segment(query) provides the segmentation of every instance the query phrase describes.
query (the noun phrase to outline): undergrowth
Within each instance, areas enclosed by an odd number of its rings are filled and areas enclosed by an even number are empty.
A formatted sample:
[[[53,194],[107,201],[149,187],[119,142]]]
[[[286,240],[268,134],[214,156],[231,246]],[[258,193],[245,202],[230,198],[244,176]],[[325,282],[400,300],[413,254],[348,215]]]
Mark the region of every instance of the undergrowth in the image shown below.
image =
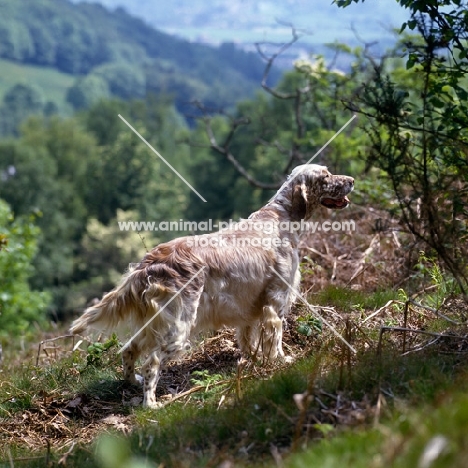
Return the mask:
[[[458,336],[450,326],[418,309],[412,312],[409,325],[443,332],[433,343],[408,340],[407,347],[411,352],[402,353],[402,333],[389,331],[383,336],[376,334],[376,327],[363,328],[363,314],[382,307],[391,300],[398,300],[398,293],[385,291],[369,294],[329,288],[314,296],[313,303],[341,306],[355,324],[345,334],[357,350],[356,356],[312,317],[304,316],[299,325],[312,327],[320,336],[301,334],[313,344],[310,352],[291,365],[269,370],[250,363],[242,368],[217,371],[194,369],[190,374],[190,384],[196,391],[179,400],[169,401],[161,409],[153,410],[123,403],[127,391],[138,396],[142,391],[122,383],[117,344],[91,345],[86,351],[73,351],[46,366],[23,364],[19,367],[5,367],[0,374],[0,419],[6,430],[0,437],[0,454],[5,466],[42,467],[65,466],[116,468],[218,466],[276,466],[299,467],[320,466],[385,467],[389,466],[462,467],[467,453],[468,398],[463,393],[468,389],[467,358],[461,331]],[[19,442],[8,443],[9,425],[28,415],[39,413],[54,405],[62,411],[68,410],[69,425],[77,431],[88,424],[97,425],[99,430],[84,443],[77,440],[47,449],[29,450]],[[118,424],[106,426],[99,421],[109,416],[120,419]],[[400,326],[402,310],[389,309]],[[54,432],[49,427],[43,427],[53,443]],[[379,317],[381,325],[387,323],[390,317]],[[94,412],[88,421],[86,411]]]
[[[310,303],[320,306],[334,307],[343,312],[348,312],[373,309],[377,309],[385,305],[388,301],[393,300],[398,298],[398,292],[393,290],[383,290],[372,292],[350,289],[332,285],[328,285],[319,292],[309,295]]]

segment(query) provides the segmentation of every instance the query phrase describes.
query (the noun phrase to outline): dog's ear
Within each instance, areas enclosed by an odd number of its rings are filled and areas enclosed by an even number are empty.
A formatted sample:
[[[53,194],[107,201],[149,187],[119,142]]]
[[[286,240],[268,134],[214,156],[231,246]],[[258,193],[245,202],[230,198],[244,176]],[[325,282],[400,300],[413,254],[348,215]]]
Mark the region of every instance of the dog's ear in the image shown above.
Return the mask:
[[[307,189],[304,183],[300,184],[296,184],[293,189],[292,197],[291,216],[292,220],[295,221],[304,219],[306,217],[307,209]]]

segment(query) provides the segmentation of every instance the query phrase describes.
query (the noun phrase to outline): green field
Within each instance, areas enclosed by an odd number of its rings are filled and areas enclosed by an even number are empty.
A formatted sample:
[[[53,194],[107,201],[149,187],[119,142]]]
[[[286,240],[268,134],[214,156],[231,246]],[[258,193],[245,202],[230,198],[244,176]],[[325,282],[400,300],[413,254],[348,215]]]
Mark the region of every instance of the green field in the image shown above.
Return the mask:
[[[26,65],[14,62],[8,60],[0,59],[0,99],[2,99],[7,90],[16,84],[20,83],[34,85],[42,91],[46,100],[54,102],[60,108],[60,113],[67,114],[71,113],[71,108],[66,104],[65,99],[67,89],[72,85],[75,79],[73,75],[63,73],[51,68],[30,65]]]

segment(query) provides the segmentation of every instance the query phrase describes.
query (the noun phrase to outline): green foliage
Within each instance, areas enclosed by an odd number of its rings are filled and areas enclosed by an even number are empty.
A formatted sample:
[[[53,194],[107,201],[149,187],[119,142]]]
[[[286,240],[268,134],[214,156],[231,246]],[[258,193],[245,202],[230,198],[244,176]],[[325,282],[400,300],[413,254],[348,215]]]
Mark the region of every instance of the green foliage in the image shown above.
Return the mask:
[[[115,436],[105,435],[99,439],[97,447],[97,457],[99,460],[102,468],[147,468],[150,466],[145,459],[132,456],[132,452],[129,442],[119,437]]]
[[[0,136],[13,135],[17,134],[21,123],[30,115],[45,114],[45,102],[41,90],[32,85],[17,84],[5,92],[3,99],[3,103],[0,107]]]
[[[27,27],[23,22],[2,17],[0,20],[0,56],[9,58],[18,61],[29,60],[34,54],[34,45],[33,40]]]
[[[109,63],[95,68],[93,71],[93,75],[100,77],[106,82],[111,93],[115,96],[123,99],[140,98],[144,96],[146,89],[145,76],[143,70],[131,65],[123,63]]]
[[[364,309],[368,310],[377,309],[385,305],[388,301],[398,298],[398,292],[391,290],[380,290],[373,292],[354,290],[347,287],[341,287],[332,285],[328,285],[320,291],[309,296],[310,302],[315,305],[332,306],[342,311],[349,312],[356,310]]]
[[[16,113],[21,112],[25,109],[33,112],[40,112],[44,106],[43,98],[38,90],[31,86],[18,84],[8,91],[3,98],[3,103],[10,112]]]
[[[137,211],[142,220],[156,221],[180,217],[185,206],[188,188],[119,118],[118,114],[122,115],[180,173],[190,180],[187,169],[190,158],[187,148],[176,144],[179,137],[185,130],[185,123],[171,103],[163,99],[151,98],[146,102],[136,101],[125,105],[122,101],[114,101],[98,104],[82,117],[87,129],[98,139],[100,147],[100,156],[88,163],[89,181],[87,185],[86,204],[90,214],[106,224],[117,215],[117,209]]]
[[[395,69],[395,61],[383,60],[378,66],[374,63],[368,65],[373,71],[358,98],[359,110],[370,118],[367,130],[370,140],[370,150],[366,153],[367,167],[375,166],[384,171],[393,187],[405,227],[439,257],[465,293],[468,281],[466,242],[468,234],[466,226],[468,215],[466,145],[468,141],[468,107],[466,103],[466,72],[468,68],[466,6],[461,2],[448,0],[428,2],[406,0],[399,2],[410,11],[411,20],[402,25],[400,43],[396,53],[406,58],[406,70]],[[402,32],[407,28],[418,33],[410,36]],[[356,99],[352,98],[349,105],[356,109]],[[344,7],[351,2],[338,2]]]
[[[35,119],[30,121],[23,127],[22,138],[18,141],[0,144],[0,166],[2,170],[9,167],[14,168],[14,174],[6,179],[0,188],[0,194],[11,206],[15,214],[28,215],[33,212],[42,213],[37,222],[42,232],[39,247],[39,255],[35,258],[36,274],[33,279],[33,284],[42,289],[67,283],[73,275],[73,243],[83,234],[86,221],[86,210],[82,196],[78,195],[86,188],[87,168],[87,159],[96,158],[96,148],[93,138],[84,132],[75,121],[62,121],[58,119],[45,120]]]
[[[0,66],[2,70],[2,74],[0,82],[0,97],[3,101],[3,96],[10,90],[19,84],[31,86],[42,94],[46,107],[48,102],[55,103],[61,115],[68,115],[70,111],[69,107],[66,103],[65,98],[69,87],[73,85],[75,78],[71,75],[63,73],[53,68],[41,67],[34,65],[30,65],[18,62],[13,62],[4,59],[0,59]]]
[[[124,220],[143,221],[156,221],[182,218],[189,188],[117,117],[119,113],[125,116],[180,173],[184,174],[189,156],[187,148],[175,145],[179,133],[187,131],[184,122],[171,103],[166,100],[151,98],[146,103],[140,102],[125,103],[121,101],[100,102],[76,119],[38,118],[31,119],[24,124],[19,139],[0,142],[0,170],[4,175],[0,190],[0,196],[8,202],[16,215],[28,216],[32,213],[40,213],[37,223],[41,230],[38,255],[34,259],[35,273],[31,279],[33,286],[53,292],[53,312],[61,313],[83,305],[112,286],[130,262],[138,261],[147,249],[151,248],[158,241],[149,233],[120,232],[118,222]]]
[[[197,370],[192,373],[191,383],[194,385],[204,386],[205,390],[203,393],[195,395],[195,399],[200,401],[204,401],[212,396],[220,393],[220,391],[227,389],[231,385],[227,382],[222,382],[227,378],[221,374],[212,374],[207,370]]]
[[[453,278],[448,273],[444,273],[436,259],[436,258],[429,258],[423,250],[419,254],[418,262],[415,268],[423,277],[425,280],[428,276],[430,281],[435,288],[435,292],[430,292],[424,296],[424,301],[431,307],[437,310],[441,307],[446,298],[453,294],[457,291],[457,286]]]
[[[113,333],[111,337],[103,343],[99,342],[96,342],[88,346],[87,351],[87,366],[96,366],[98,367],[102,365],[102,361],[103,357],[110,349],[119,345],[119,342],[115,333]]]
[[[99,222],[96,218],[89,218],[86,227],[86,231],[77,247],[73,282],[68,288],[66,299],[63,307],[68,310],[74,310],[82,308],[90,299],[100,297],[103,291],[107,291],[113,288],[129,265],[141,259],[150,248],[159,242],[150,232],[138,233],[119,229],[119,223],[138,220],[140,216],[137,211],[125,211],[118,209],[115,218],[107,225]]]
[[[466,463],[467,452],[466,447],[468,442],[463,429],[468,420],[468,401],[465,394],[457,392],[446,399],[443,405],[429,406],[414,410],[399,411],[394,417],[393,421],[377,428],[370,428],[359,431],[346,431],[336,437],[326,439],[302,453],[295,455],[288,460],[286,467],[297,468],[314,466],[327,467],[343,466],[362,467],[399,467],[410,468],[416,466],[447,467],[462,468]]]
[[[309,315],[299,317],[297,320],[298,325],[297,326],[297,332],[308,337],[322,332],[322,323],[320,320],[309,314]]]
[[[72,399],[79,393],[87,392],[98,398],[105,398],[115,393],[119,385],[115,369],[117,362],[114,351],[110,349],[100,355],[104,362],[104,366],[87,365],[85,357],[82,352],[76,351],[49,364],[36,366],[25,358],[20,362],[16,361],[18,350],[8,354],[5,358],[0,376],[0,416],[4,417],[18,411],[31,408],[37,395],[55,395],[59,394],[66,399]],[[107,386],[101,383],[105,382]]]
[[[27,216],[14,218],[9,207],[4,201],[0,199],[0,236],[1,240],[0,259],[0,275],[1,279],[0,288],[0,340],[3,341],[12,336],[24,335],[32,331],[34,325],[45,325],[45,310],[50,299],[47,293],[31,290],[28,281],[34,272],[31,263],[37,251],[37,242],[39,235],[39,230],[34,224],[35,220],[33,216]]]
[[[191,374],[196,377],[191,377],[191,382],[195,385],[199,385],[208,387],[224,379],[221,374],[211,374],[206,370],[202,370],[200,371],[195,371]]]
[[[110,93],[109,86],[107,82],[103,77],[95,75],[88,75],[83,78],[78,78],[75,84],[67,90],[66,100],[77,110],[89,108],[98,101],[109,97]]]

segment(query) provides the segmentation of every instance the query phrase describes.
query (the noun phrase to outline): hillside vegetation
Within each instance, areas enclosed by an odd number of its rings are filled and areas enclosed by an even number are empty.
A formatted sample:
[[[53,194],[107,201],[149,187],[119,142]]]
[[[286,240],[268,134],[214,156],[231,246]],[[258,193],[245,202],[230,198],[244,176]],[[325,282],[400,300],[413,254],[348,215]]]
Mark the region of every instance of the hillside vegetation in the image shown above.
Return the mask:
[[[67,104],[66,99],[67,93],[70,87],[74,84],[76,77],[68,73],[61,72],[54,68],[25,64],[4,59],[0,59],[0,66],[1,70],[0,79],[0,102],[4,97],[6,93],[18,84],[22,84],[39,89],[43,97],[46,102],[51,102],[57,107],[58,111],[62,115],[70,115],[73,111],[71,105]]]
[[[214,107],[232,106],[240,97],[251,96],[260,81],[264,65],[258,55],[241,51],[231,44],[224,44],[216,48],[188,42],[159,31],[120,9],[110,12],[98,4],[83,3],[77,5],[65,0],[3,0],[0,5],[0,57],[18,63],[47,67],[75,77],[74,83],[67,83],[66,101],[77,110],[87,107],[100,98],[116,97],[127,99],[144,97],[150,93],[171,95],[179,109],[190,109],[189,102],[196,99]],[[14,82],[17,70],[12,64],[2,69],[2,87]],[[63,110],[63,99],[59,99],[63,83],[59,83],[54,103]],[[32,69],[24,69],[24,74],[19,81],[28,81],[28,72]],[[39,73],[35,86],[42,87],[42,81]],[[43,91],[47,97],[52,81]]]
[[[143,466],[312,466],[464,468],[467,454],[468,258],[468,49],[467,5],[457,0],[434,2],[398,0],[411,13],[411,20],[402,25],[398,43],[382,57],[373,56],[372,44],[354,48],[342,43],[329,46],[336,56],[344,55],[353,65],[343,73],[319,55],[298,60],[279,83],[235,104],[229,111],[219,112],[198,102],[196,118],[189,123],[171,95],[150,93],[135,97],[100,99],[68,117],[60,116],[36,85],[16,84],[3,95],[1,124],[10,137],[0,139],[0,360],[0,460],[4,466],[137,468]],[[69,321],[118,282],[123,272],[156,244],[178,236],[203,233],[205,228],[171,231],[166,228],[170,221],[225,221],[245,217],[266,203],[295,166],[311,161],[328,166],[331,172],[356,178],[349,208],[332,211],[323,207],[314,211],[314,223],[353,224],[355,229],[302,231],[299,251],[303,302],[298,300],[284,324],[284,351],[295,358],[293,364],[242,359],[232,329],[203,335],[184,359],[170,364],[161,377],[157,396],[163,407],[157,411],[141,408],[141,389],[123,383],[119,352],[126,336],[67,336]],[[124,63],[111,61],[91,69],[82,79],[99,87]],[[207,201],[203,202],[118,116],[123,116]],[[122,229],[125,222],[151,221],[158,229]],[[57,21],[67,23],[68,2],[56,2],[63,15]],[[337,0],[337,5],[351,9],[357,0]],[[168,63],[145,62],[145,66],[170,67]],[[127,89],[137,89],[143,74]],[[136,31],[135,42],[146,40]],[[17,3],[3,2],[16,11]]]

